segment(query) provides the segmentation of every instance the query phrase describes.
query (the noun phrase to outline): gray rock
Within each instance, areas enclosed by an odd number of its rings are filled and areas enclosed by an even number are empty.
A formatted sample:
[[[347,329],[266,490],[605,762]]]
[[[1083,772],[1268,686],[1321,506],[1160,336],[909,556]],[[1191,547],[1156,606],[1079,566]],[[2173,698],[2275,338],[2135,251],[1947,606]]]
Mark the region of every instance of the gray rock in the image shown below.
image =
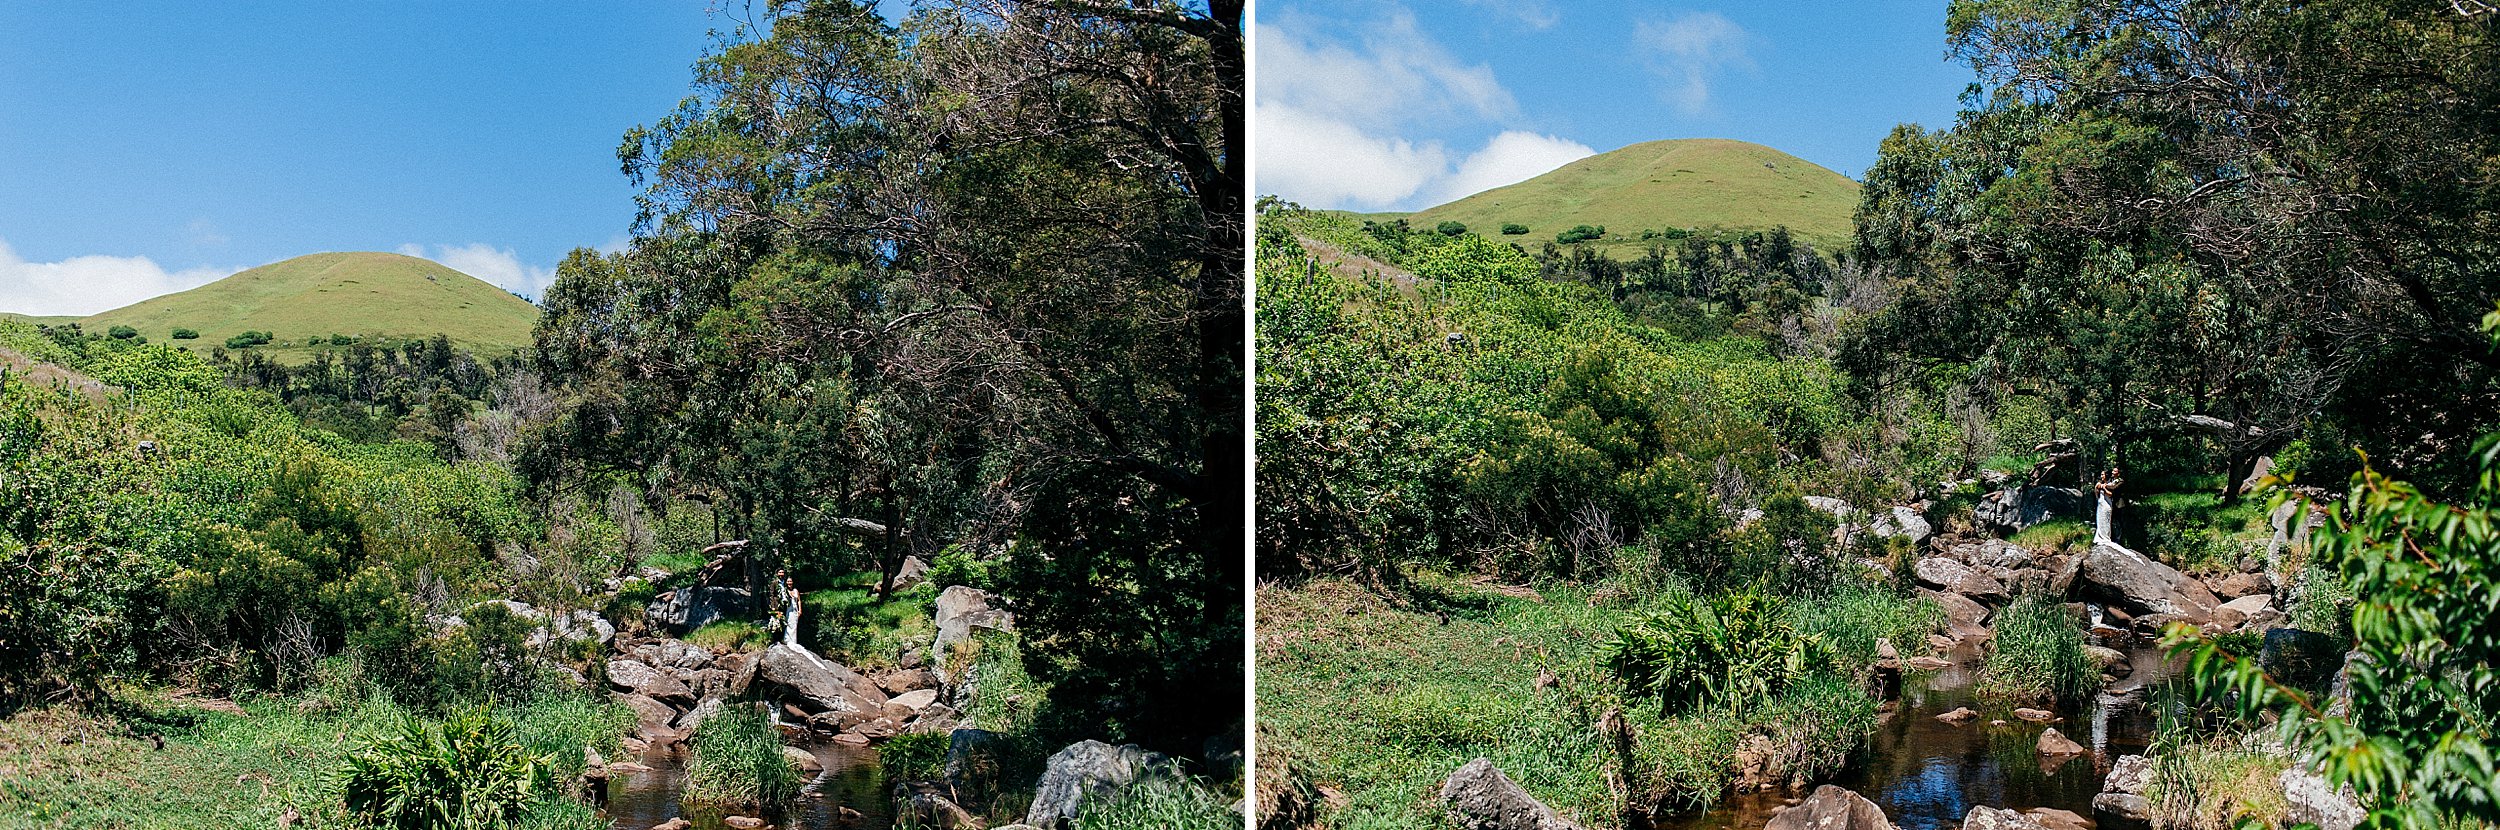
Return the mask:
[[[1536,799],[1499,770],[1486,758],[1478,757],[1451,774],[1439,790],[1452,823],[1465,830],[1581,830],[1580,826],[1568,821]]]
[[[638,723],[637,734],[648,740],[658,741],[673,740],[679,735],[673,725],[678,716],[678,711],[666,704],[643,695],[627,693],[617,693],[615,698],[636,714]]]
[[[2036,807],[2023,813],[2049,830],[2092,830],[2092,823],[2080,815],[2068,810],[2046,807]]]
[[[932,689],[924,689],[895,696],[885,702],[883,711],[885,716],[899,722],[915,716],[923,710],[936,703],[938,692]]]
[[[2220,601],[2199,582],[2162,563],[2140,553],[2116,544],[2098,543],[2084,556],[2076,587],[2139,615],[2167,614],[2195,625],[2210,620]]]
[[[1962,824],[1962,830],[2049,830],[2044,824],[2030,816],[2013,810],[1984,806],[1974,806],[1966,815]]]
[[[886,699],[882,691],[856,671],[797,648],[776,644],[746,663],[743,670],[732,683],[731,693],[734,697],[775,700],[793,704],[810,713],[811,722],[830,724],[837,733],[881,716]]]
[[[1958,582],[1977,574],[1970,566],[1948,558],[1931,556],[1917,560],[1913,568],[1914,575],[1921,584],[1938,589],[1948,589]]]
[[[915,587],[927,581],[928,563],[915,554],[904,558],[895,575],[893,586],[895,590],[900,591]]]
[[[646,611],[647,620],[656,627],[680,635],[718,620],[736,618],[751,618],[760,615],[760,607],[751,593],[745,589],[720,586],[690,586],[661,593],[652,600]]]
[[[632,692],[681,706],[690,706],[696,702],[696,695],[682,682],[641,662],[629,660],[613,660],[606,665],[609,683],[620,690]]]
[[[2096,814],[2105,814],[2128,821],[2147,822],[2153,818],[2153,809],[2149,800],[2144,796],[2120,793],[2104,792],[2093,798],[2092,806]]]
[[[2153,765],[2148,757],[2141,755],[2125,755],[2113,762],[2111,771],[2105,780],[2103,791],[2130,795],[2144,795],[2149,787]]]
[[[674,639],[665,639],[635,647],[633,654],[656,668],[669,669],[698,670],[709,666],[717,659],[714,653],[700,646]]]
[[[1984,603],[2003,603],[2011,600],[2012,596],[2007,587],[2000,580],[1989,574],[1975,569],[1968,574],[1946,586],[1948,591],[1965,596]]]
[[[2216,607],[2212,617],[2214,623],[2235,628],[2272,608],[2272,596],[2264,594],[2254,594],[2245,596],[2222,603]]]
[[[1012,614],[993,608],[989,593],[971,587],[958,585],[949,587],[937,598],[934,622],[937,630],[931,648],[940,682],[953,683],[957,679],[949,676],[948,658],[952,645],[971,639],[975,629],[1014,631]]]
[[[1005,749],[1000,734],[985,730],[961,728],[952,730],[944,767],[945,785],[957,798],[977,803],[986,803],[995,793]]]
[[[2075,489],[2047,486],[2002,489],[1982,497],[1974,509],[1975,518],[1982,526],[2008,534],[2054,519],[2082,515],[2084,503],[2081,493]]]
[[[2330,787],[2323,777],[2296,767],[2285,771],[2277,777],[2289,806],[2285,818],[2289,825],[2314,824],[2321,830],[2352,830],[2366,815],[2348,787],[2338,790]]]
[[[1143,778],[1171,774],[1171,760],[1133,745],[1113,746],[1099,741],[1087,740],[1070,745],[1049,758],[1024,822],[1043,828],[1055,828],[1077,816],[1087,801],[1097,798],[1110,798]]]
[[[2276,586],[2271,577],[2263,573],[2234,573],[2217,581],[2212,587],[2216,595],[2230,599],[2237,599],[2259,594],[2271,594],[2275,592]]]
[[[2044,730],[2037,742],[2037,753],[2046,756],[2064,756],[2079,755],[2085,752],[2085,748],[2065,736],[2053,727]]]
[[[1918,511],[1906,506],[1895,506],[1886,512],[1878,514],[1868,531],[1879,538],[1906,537],[1914,548],[1924,543],[1933,533],[1932,527]]]
[[[2265,672],[2279,682],[2312,692],[2322,692],[2343,665],[2344,643],[2329,635],[2293,628],[2275,628],[2265,633],[2260,661]]]
[[[1877,805],[1853,791],[1833,785],[1823,785],[1814,790],[1806,799],[1777,813],[1767,824],[1765,830],[1891,830],[1892,825]]]

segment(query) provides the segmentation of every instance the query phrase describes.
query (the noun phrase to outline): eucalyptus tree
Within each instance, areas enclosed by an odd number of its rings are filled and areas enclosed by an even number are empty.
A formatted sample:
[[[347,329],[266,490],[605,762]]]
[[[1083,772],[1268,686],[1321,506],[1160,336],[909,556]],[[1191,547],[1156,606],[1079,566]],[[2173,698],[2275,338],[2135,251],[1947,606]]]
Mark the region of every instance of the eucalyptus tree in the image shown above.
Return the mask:
[[[523,463],[550,486],[623,476],[653,494],[707,497],[770,554],[804,565],[849,562],[849,539],[863,537],[889,577],[903,554],[955,545],[1008,556],[1005,591],[1029,632],[1028,654],[1070,697],[1103,700],[1101,715],[1151,734],[1214,734],[1239,713],[1203,706],[1203,685],[1239,685],[1244,378],[1241,4],[970,0],[925,4],[897,23],[862,2],[770,3],[752,26],[729,34],[697,66],[696,92],[661,120],[628,133],[619,157],[643,190],[638,236],[624,254],[577,253],[561,267],[537,336],[541,374],[567,379],[572,401]]]
[[[1921,376],[2050,397],[2099,457],[2117,460],[2148,440],[2206,435],[2221,460],[2229,499],[2255,458],[2326,422],[2391,466],[2414,469],[2459,456],[2465,441],[2494,421],[2494,351],[2476,335],[2480,315],[2500,294],[2500,102],[2500,50],[2493,49],[2497,14],[2444,0],[2396,2],[2257,0],[1960,0],[1947,17],[1952,46],[1982,77],[1958,123],[1948,131],[1897,130],[1871,173],[1860,213],[1859,262],[1892,277],[1900,302],[1862,325],[1845,357],[1871,389]]]

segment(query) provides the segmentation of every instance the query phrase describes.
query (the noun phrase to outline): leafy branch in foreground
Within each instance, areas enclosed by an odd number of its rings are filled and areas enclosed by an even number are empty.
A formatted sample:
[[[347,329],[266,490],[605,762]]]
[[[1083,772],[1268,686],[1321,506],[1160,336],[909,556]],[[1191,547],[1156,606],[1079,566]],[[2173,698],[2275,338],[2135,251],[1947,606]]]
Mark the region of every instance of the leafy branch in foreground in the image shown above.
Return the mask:
[[[2269,676],[2252,656],[2237,653],[2183,626],[2174,625],[2164,639],[2175,651],[2189,655],[2192,680],[2207,699],[2235,699],[2245,716],[2279,709],[2281,735],[2306,767],[2319,772],[2334,787],[2350,786],[2370,810],[2364,826],[2378,828],[2454,827],[2460,821],[2500,823],[2500,775],[2494,764],[2494,725],[2500,704],[2500,563],[2500,434],[2484,438],[2475,449],[2480,481],[2461,503],[2445,503],[2366,467],[2354,477],[2350,494],[2318,538],[2317,557],[2335,565],[2356,598],[2350,619],[2354,648],[2342,675],[2349,691],[2322,703],[2288,681]]]

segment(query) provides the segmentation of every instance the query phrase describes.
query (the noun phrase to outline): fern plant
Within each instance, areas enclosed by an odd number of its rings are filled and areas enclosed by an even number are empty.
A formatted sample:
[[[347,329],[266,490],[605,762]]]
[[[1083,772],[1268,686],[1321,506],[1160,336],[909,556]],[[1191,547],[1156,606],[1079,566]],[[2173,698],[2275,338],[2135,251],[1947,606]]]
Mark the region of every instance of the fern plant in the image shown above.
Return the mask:
[[[526,813],[534,802],[554,793],[551,756],[531,754],[515,737],[511,725],[479,709],[455,713],[437,726],[413,717],[403,719],[394,732],[362,743],[348,754],[341,782],[347,809],[370,824],[400,830],[478,830],[508,826]]]
[[[1769,699],[1800,678],[1832,666],[1832,651],[1819,635],[1801,634],[1789,622],[1784,608],[1758,589],[1746,589],[1702,599],[1670,595],[1662,609],[1645,614],[1618,628],[1601,653],[1604,664],[1634,695],[1658,697],[1662,716],[1713,705],[1741,707]]]

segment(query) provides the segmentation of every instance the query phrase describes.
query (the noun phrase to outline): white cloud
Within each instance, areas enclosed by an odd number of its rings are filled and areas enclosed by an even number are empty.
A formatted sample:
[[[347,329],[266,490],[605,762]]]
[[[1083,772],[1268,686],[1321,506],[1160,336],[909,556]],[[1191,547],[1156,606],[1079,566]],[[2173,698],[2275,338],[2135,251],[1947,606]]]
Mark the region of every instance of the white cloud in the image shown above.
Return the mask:
[[[1525,131],[1511,130],[1497,135],[1483,148],[1459,163],[1455,172],[1441,182],[1435,203],[1445,202],[1490,189],[1524,181],[1596,153],[1592,148],[1574,141]]]
[[[1416,144],[1396,137],[1375,137],[1348,123],[1308,113],[1284,103],[1261,101],[1256,114],[1259,145],[1258,185],[1261,190],[1314,206],[1380,210],[1407,200],[1448,169],[1448,153],[1437,143]]]
[[[1283,102],[1311,114],[1368,128],[1387,127],[1414,120],[1446,120],[1454,118],[1505,119],[1515,115],[1518,103],[1484,63],[1465,65],[1418,29],[1413,13],[1401,9],[1384,18],[1359,27],[1360,51],[1341,43],[1321,42],[1314,36],[1317,25],[1258,25],[1255,34],[1258,40],[1258,100]]]
[[[26,262],[4,241],[0,241],[0,310],[33,315],[87,315],[125,306],[146,299],[196,287],[233,274],[240,268],[195,268],[169,272],[149,258],[93,255],[46,263]]]
[[[1506,124],[1518,118],[1518,102],[1483,63],[1464,63],[1420,31],[1412,14],[1402,9],[1366,24],[1335,27],[1297,18],[1258,26],[1257,173],[1259,191],[1316,207],[1373,210],[1418,208],[1536,175],[1592,151],[1574,142],[1515,129],[1494,136],[1483,149],[1463,157],[1440,140],[1409,138],[1416,128]],[[1343,40],[1324,39],[1322,32],[1350,31]]]
[[[1669,100],[1689,115],[1708,109],[1714,76],[1723,68],[1754,66],[1747,48],[1753,37],[1737,24],[1714,11],[1685,14],[1668,21],[1641,21],[1635,28],[1635,42],[1651,53],[1653,69],[1670,84],[1663,92]]]
[[[458,246],[438,244],[432,246],[433,255],[428,256],[426,246],[410,243],[398,247],[397,252],[406,255],[426,258],[528,298],[537,299],[554,278],[555,269],[525,265],[510,248],[498,249],[484,243],[473,243]]]
[[[1466,5],[1505,14],[1523,24],[1535,29],[1549,29],[1560,21],[1560,15],[1547,0],[1464,0]]]

